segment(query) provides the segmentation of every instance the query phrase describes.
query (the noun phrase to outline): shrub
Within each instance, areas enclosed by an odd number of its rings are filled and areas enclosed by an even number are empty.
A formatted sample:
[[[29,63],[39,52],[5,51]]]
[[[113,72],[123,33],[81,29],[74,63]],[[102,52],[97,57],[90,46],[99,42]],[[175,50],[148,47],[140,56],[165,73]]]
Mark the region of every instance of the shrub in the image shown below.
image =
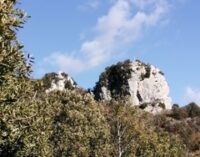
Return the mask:
[[[196,103],[192,102],[193,103],[188,104],[185,108],[187,112],[189,117],[193,118],[197,116],[199,116],[200,118],[200,108]]]
[[[108,156],[106,152],[109,152],[109,127],[104,117],[102,116],[100,107],[95,103],[92,97],[86,94],[80,94],[75,91],[68,91],[64,93],[60,92],[52,93],[50,95],[35,99],[31,96],[25,99],[21,99],[13,105],[7,106],[3,104],[0,105],[0,134],[0,156],[40,156],[44,157],[49,156],[74,156],[72,157],[81,156],[85,157],[94,156]]]

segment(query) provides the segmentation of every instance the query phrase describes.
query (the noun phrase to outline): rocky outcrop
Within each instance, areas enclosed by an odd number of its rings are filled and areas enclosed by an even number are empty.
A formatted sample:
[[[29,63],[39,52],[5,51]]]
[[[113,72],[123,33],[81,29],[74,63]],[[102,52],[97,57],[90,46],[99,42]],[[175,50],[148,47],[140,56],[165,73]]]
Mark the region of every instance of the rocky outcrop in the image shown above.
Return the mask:
[[[99,80],[96,84],[94,90],[95,98],[98,100],[105,100],[109,101],[113,98],[118,98],[122,96],[130,96],[131,102],[134,105],[136,105],[148,112],[156,113],[161,111],[164,109],[171,109],[171,98],[167,95],[169,95],[169,87],[166,81],[163,73],[157,68],[151,65],[142,62],[138,60],[132,61],[128,60],[124,62],[120,62],[117,64],[107,68],[100,76]]]
[[[48,93],[54,91],[63,91],[67,89],[72,89],[76,88],[77,84],[76,83],[70,76],[65,73],[61,72],[57,73],[49,73],[45,75],[42,79],[42,80],[44,84],[45,90],[46,88],[45,92]]]

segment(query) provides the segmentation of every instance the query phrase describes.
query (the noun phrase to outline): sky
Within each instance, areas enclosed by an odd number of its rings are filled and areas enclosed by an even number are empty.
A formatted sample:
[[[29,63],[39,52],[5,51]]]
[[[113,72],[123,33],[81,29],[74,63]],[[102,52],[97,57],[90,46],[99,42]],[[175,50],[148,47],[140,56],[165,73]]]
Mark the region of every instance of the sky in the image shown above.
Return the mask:
[[[190,0],[59,0],[55,1],[51,0],[22,0],[18,7],[26,11],[31,17],[24,26],[18,33],[19,40],[25,45],[24,51],[35,57],[35,63],[33,67],[33,78],[41,78],[46,72],[54,72],[63,71],[71,75],[82,88],[92,88],[98,80],[100,74],[106,67],[126,59],[138,59],[146,63],[152,64],[162,70],[170,87],[170,95],[174,103],[184,105],[192,101],[200,104],[200,31],[200,1]]]

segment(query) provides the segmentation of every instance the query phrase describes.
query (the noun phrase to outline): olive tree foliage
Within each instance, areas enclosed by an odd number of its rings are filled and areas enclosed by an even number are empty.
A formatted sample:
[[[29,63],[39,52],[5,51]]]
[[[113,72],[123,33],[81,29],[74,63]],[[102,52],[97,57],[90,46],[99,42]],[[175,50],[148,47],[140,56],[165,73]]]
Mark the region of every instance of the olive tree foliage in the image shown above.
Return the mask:
[[[157,132],[150,120],[153,116],[151,114],[143,112],[139,108],[131,106],[126,97],[125,99],[115,100],[111,101],[109,104],[105,105],[105,110],[106,116],[111,128],[111,134],[112,156],[115,157],[173,157],[183,157],[183,152],[184,154],[183,147],[180,140],[176,136],[172,136],[164,132]]]
[[[101,112],[101,108],[93,99],[90,95],[68,90],[65,92],[54,92],[47,96],[40,97],[40,99],[32,99],[31,97],[19,101],[14,105],[7,105],[0,108],[0,156],[10,157],[14,156],[19,157],[31,156],[44,157],[66,157],[64,156],[73,157],[105,157],[109,156],[110,148],[110,137],[109,126]]]
[[[0,0],[0,156],[5,157],[22,157],[35,156],[40,157],[67,156],[76,157],[81,156],[83,157],[108,156],[109,152],[109,127],[105,119],[101,113],[100,108],[95,102],[92,97],[84,93],[80,94],[78,91],[53,92],[48,95],[38,92],[36,88],[35,82],[28,79],[31,69],[32,58],[28,55],[26,58],[22,52],[23,47],[17,39],[17,30],[22,27],[27,18],[23,12],[16,8],[17,0]]]
[[[106,120],[101,112],[100,106],[94,101],[93,97],[88,94],[84,93],[77,94],[72,91],[72,95],[71,100],[67,97],[63,97],[61,101],[63,105],[61,109],[63,110],[55,116],[53,123],[53,131],[52,135],[50,139],[53,145],[57,146],[54,150],[54,155],[59,157],[63,156],[74,157],[100,157],[98,156],[105,157],[109,157],[109,152],[110,148],[109,141],[110,137],[109,126],[106,121]]]
[[[17,36],[16,33],[18,29],[22,27],[27,18],[24,13],[20,10],[15,8],[15,6],[17,2],[16,0],[0,0],[0,102],[10,102],[16,100],[16,97],[19,96],[20,91],[22,87],[20,86],[27,76],[31,71],[31,63],[33,62],[33,58],[31,58],[28,54],[28,57],[25,57],[22,51],[23,47],[23,45],[17,40]]]

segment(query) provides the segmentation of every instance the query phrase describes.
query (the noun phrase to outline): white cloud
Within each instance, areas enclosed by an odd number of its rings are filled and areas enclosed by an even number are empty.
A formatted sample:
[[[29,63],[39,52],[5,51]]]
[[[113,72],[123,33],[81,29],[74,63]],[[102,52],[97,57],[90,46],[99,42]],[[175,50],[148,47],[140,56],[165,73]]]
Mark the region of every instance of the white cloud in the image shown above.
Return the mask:
[[[187,87],[185,91],[185,96],[184,96],[186,101],[189,102],[194,102],[198,104],[200,104],[200,89],[195,89],[191,87]]]
[[[88,2],[88,6],[89,6],[94,9],[97,9],[99,7],[100,3],[100,1],[98,0],[91,0]]]
[[[53,53],[49,56],[44,59],[44,63],[47,64],[51,65],[49,66],[54,66],[58,68],[58,69],[62,71],[66,71],[70,73],[78,73],[84,70],[85,70],[85,66],[83,62],[72,55],[69,55],[64,53],[58,52],[54,52],[56,53]]]
[[[168,12],[169,8],[168,0],[113,0],[111,4],[112,4],[106,15],[98,18],[93,38],[90,40],[83,41],[82,45],[76,55],[65,54],[59,53],[52,54],[46,58],[46,62],[50,63],[54,62],[55,66],[57,66],[63,70],[67,70],[71,67],[75,68],[75,72],[80,72],[100,65],[107,60],[113,55],[115,55],[115,49],[119,48],[131,43],[131,44],[141,36],[145,31],[145,30],[157,25],[157,24],[163,20],[167,20],[163,16]],[[91,6],[95,6],[95,4],[91,4]]]
[[[94,9],[94,10],[98,9],[101,3],[100,4],[100,0],[88,0],[87,2],[83,4],[78,6],[79,9],[82,10]]]

